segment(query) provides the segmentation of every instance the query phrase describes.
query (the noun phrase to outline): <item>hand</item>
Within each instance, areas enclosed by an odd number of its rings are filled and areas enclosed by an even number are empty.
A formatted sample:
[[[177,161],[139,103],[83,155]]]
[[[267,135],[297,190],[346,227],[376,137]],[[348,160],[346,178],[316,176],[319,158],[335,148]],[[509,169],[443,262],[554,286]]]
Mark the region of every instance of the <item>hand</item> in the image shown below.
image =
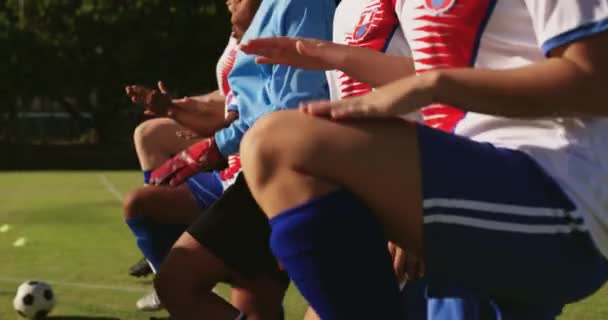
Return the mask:
[[[168,184],[172,186],[176,186],[181,184],[188,178],[201,171],[207,171],[224,168],[226,165],[226,161],[219,151],[213,138],[208,138],[197,143],[182,151],[152,172],[150,181],[152,185],[163,185]]]
[[[346,58],[349,48],[348,46],[338,44],[328,41],[314,39],[283,37],[273,37],[271,38],[263,38],[253,39],[244,44],[241,44],[240,49],[247,54],[257,55],[256,62],[260,64],[282,64],[310,70],[328,70],[339,69]]]
[[[151,89],[138,85],[130,85],[125,88],[126,94],[130,97],[132,102],[143,107],[145,109],[144,114],[153,115],[165,116],[172,107],[173,105],[172,101],[168,94],[166,89],[160,80],[158,83],[158,89]]]
[[[205,95],[190,97],[185,97],[178,99],[172,99],[173,108],[169,110],[169,116],[173,115],[177,111],[189,112],[202,114],[217,113],[218,108],[223,114],[224,101],[219,101],[211,97],[213,93]]]
[[[218,98],[214,98],[212,93],[204,96],[188,97],[173,100],[173,107],[167,111],[167,116],[173,119],[199,136],[204,137],[208,137],[213,135],[218,130],[225,127],[226,123],[224,111],[224,102]]]
[[[390,253],[393,258],[393,267],[399,283],[401,288],[410,280],[415,280],[423,277],[424,273],[424,263],[416,257],[412,255],[408,254],[402,249],[390,241],[388,244],[388,249]]]
[[[300,105],[300,110],[305,113],[316,116],[330,117],[334,119],[362,118],[371,117],[395,117],[407,114],[434,103],[432,90],[435,86],[436,77],[431,71],[421,75],[411,76],[395,81],[376,90],[366,95],[337,101],[321,101],[305,102]]]

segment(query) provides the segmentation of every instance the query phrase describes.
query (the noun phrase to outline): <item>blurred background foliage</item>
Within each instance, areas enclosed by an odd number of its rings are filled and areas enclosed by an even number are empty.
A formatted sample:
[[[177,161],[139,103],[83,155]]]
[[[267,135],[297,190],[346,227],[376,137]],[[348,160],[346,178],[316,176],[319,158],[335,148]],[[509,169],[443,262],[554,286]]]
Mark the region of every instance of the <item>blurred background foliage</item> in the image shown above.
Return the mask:
[[[130,104],[124,93],[124,85],[135,83],[154,86],[157,80],[164,80],[168,87],[177,95],[202,93],[215,88],[215,64],[227,41],[230,32],[229,19],[224,0],[1,0],[0,5],[0,143],[9,144],[128,144],[133,128],[140,119],[141,111]]]

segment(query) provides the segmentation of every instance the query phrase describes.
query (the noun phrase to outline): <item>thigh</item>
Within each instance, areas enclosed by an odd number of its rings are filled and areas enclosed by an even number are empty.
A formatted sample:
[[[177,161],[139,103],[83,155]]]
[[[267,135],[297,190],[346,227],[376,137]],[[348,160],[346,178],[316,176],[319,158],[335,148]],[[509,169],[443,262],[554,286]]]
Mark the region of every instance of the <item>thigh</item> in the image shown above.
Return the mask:
[[[261,210],[251,195],[243,177],[239,176],[234,184],[226,190],[222,196],[210,207],[204,211],[188,230],[188,234],[211,251],[231,269],[246,277],[252,277],[261,274],[269,274],[273,275],[279,272],[276,261],[269,248],[270,228],[267,218]]]
[[[165,223],[188,224],[192,223],[201,213],[201,209],[190,189],[187,185],[182,185],[178,187],[158,186],[149,186],[143,187],[135,192],[138,201],[137,210],[142,210],[139,214],[149,218],[157,222]]]
[[[273,155],[275,163],[267,163],[268,166],[284,167],[286,171],[293,171],[301,175],[346,188],[361,198],[376,214],[384,227],[388,238],[418,256],[422,251],[422,202],[418,150],[415,125],[399,119],[381,119],[361,121],[339,122],[305,115],[297,111],[282,111],[270,114],[259,120],[251,131],[250,138],[243,142],[269,149],[266,153]],[[241,153],[246,176],[250,163],[246,148],[242,148]],[[305,194],[299,199],[301,203],[311,197]],[[272,198],[272,195],[256,195],[256,197]],[[249,167],[251,172],[260,168]],[[306,183],[306,178],[298,181]],[[260,138],[256,141],[258,133]]]
[[[231,286],[232,284],[231,300],[232,304],[238,309],[248,315],[256,315],[261,319],[284,319],[282,304],[286,290],[288,286],[289,282],[286,278],[273,277],[266,275],[262,275],[254,278],[247,278],[235,277],[238,279],[232,279]]]
[[[172,119],[166,118],[155,118],[144,122],[136,129],[135,138],[137,153],[144,155],[152,153],[150,152],[156,150],[157,152],[167,156],[174,154],[188,147],[198,141],[198,139],[188,140],[177,136],[177,132],[188,130]]]
[[[192,289],[204,291],[209,291],[219,282],[227,279],[230,275],[223,262],[198,241],[187,233],[184,233],[176,242],[163,262],[159,275],[161,277],[169,277],[176,287],[181,287],[188,292]]]
[[[558,306],[584,297],[599,288],[606,276],[605,261],[595,249],[573,204],[556,183],[527,155],[519,151],[499,148],[487,143],[481,143],[421,126],[418,130],[420,150],[424,203],[424,238],[427,275],[431,287],[440,287],[447,284],[473,289],[495,299],[516,304],[529,303],[536,305]]]

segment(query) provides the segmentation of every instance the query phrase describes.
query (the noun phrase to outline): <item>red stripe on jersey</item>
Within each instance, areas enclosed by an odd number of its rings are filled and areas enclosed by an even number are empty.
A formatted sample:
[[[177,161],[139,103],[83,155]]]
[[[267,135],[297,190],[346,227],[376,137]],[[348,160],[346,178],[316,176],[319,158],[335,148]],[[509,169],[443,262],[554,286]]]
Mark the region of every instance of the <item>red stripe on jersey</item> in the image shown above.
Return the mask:
[[[416,69],[419,74],[431,70],[445,68],[470,67],[474,59],[478,38],[484,26],[484,21],[491,7],[491,0],[459,0],[446,12],[439,14],[428,9],[423,5],[418,6],[414,9],[413,20],[424,25],[413,29],[412,32],[423,33],[412,40],[413,58],[416,64]],[[446,131],[453,131],[457,123],[464,118],[465,112],[451,106],[439,105],[433,105],[422,109],[422,116],[426,125]]]
[[[372,90],[371,86],[358,82],[354,84],[345,88],[341,91],[342,97],[343,98],[348,98],[362,95],[371,91]]]
[[[232,49],[224,58],[222,62],[221,75],[220,73],[221,84],[219,89],[223,96],[228,96],[231,90],[230,85],[228,79],[228,75],[229,75],[234,65],[238,51],[236,49]]]
[[[359,20],[353,31],[346,34],[344,38],[346,44],[350,46],[354,46],[366,48],[378,51],[384,50],[394,30],[399,22],[395,13],[393,0],[376,0],[368,4],[363,11]],[[362,83],[354,79],[343,73],[338,71],[338,76],[340,80],[340,88],[341,98],[345,98],[363,95],[370,92],[372,90],[371,86]]]
[[[235,155],[230,155],[228,158],[228,167],[220,171],[219,172],[220,179],[224,181],[228,181],[234,178],[236,174],[240,172],[241,168],[240,154],[233,154]]]

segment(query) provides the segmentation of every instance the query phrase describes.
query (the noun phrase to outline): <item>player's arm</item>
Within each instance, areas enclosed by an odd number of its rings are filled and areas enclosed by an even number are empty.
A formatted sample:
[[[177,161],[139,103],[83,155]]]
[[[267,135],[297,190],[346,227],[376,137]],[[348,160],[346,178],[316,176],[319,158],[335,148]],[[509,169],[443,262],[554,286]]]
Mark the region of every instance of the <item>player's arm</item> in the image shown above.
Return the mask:
[[[194,132],[202,137],[207,137],[211,136],[218,130],[226,126],[224,107],[225,99],[217,90],[209,94],[198,96],[181,98],[172,100],[172,107],[167,112],[167,116],[174,119],[178,123]]]
[[[608,32],[604,32],[553,49],[546,60],[521,68],[502,70],[456,69],[430,71],[418,76],[407,77],[387,85],[364,97],[335,102],[314,102],[303,105],[302,109],[307,112],[319,115],[332,114],[334,118],[363,117],[374,116],[378,117],[393,116],[413,111],[433,103],[441,103],[455,106],[464,110],[487,114],[510,117],[531,118],[564,116],[608,116],[608,110],[603,102],[605,98],[605,85],[608,81],[608,38]]]
[[[551,50],[549,59],[523,68],[502,71],[466,70],[452,70],[440,71],[433,75],[433,100],[461,107],[470,111],[511,117],[594,116],[608,116],[608,109],[605,105],[605,90],[608,77],[608,31],[588,38]]]
[[[177,122],[197,135],[203,137],[209,137],[216,131],[226,126],[226,122],[224,118],[224,110],[225,98],[216,90],[208,94],[191,97],[186,97],[178,99],[171,99],[165,86],[162,81],[158,81],[158,89],[151,89],[141,86],[127,86],[126,90],[127,94],[135,104],[142,106],[145,114],[153,116],[163,116],[172,118]]]
[[[218,89],[209,93],[196,96],[186,97],[196,103],[185,105],[179,103],[181,99],[174,99],[174,109],[180,109],[183,111],[205,113],[209,111],[209,109],[218,109],[223,111],[225,106],[226,97],[222,95]]]
[[[339,70],[356,79],[373,87],[377,87],[415,73],[413,61],[410,57],[383,54],[379,51],[358,47],[354,47],[316,39],[284,37],[277,37],[273,38],[261,38],[251,40],[241,46],[241,50],[249,54],[258,55],[257,62],[263,64],[284,64],[311,70]]]

